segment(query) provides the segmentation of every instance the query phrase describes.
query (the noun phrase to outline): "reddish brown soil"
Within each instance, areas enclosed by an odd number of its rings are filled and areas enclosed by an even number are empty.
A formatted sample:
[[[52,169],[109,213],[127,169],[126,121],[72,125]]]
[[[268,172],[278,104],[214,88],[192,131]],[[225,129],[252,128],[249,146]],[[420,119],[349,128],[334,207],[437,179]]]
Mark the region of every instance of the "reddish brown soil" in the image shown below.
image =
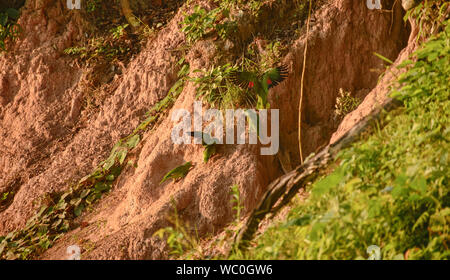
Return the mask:
[[[27,1],[19,21],[23,29],[21,37],[9,54],[0,57],[0,193],[13,190],[15,195],[8,205],[0,208],[0,236],[21,227],[38,207],[45,194],[65,190],[69,183],[77,180],[89,173],[105,158],[116,141],[127,135],[143,120],[146,111],[166,94],[177,78],[177,53],[172,51],[184,43],[184,36],[178,25],[184,16],[180,11],[130,62],[123,70],[123,74],[113,76],[101,105],[93,111],[87,112],[83,107],[85,94],[81,85],[84,67],[72,66],[72,59],[61,52],[83,37],[84,24],[76,12],[70,12],[58,1]],[[165,244],[153,235],[155,231],[170,224],[166,218],[175,206],[181,217],[202,235],[217,233],[233,219],[230,188],[234,184],[239,184],[245,215],[253,209],[269,183],[283,172],[277,156],[259,156],[259,146],[243,145],[224,145],[208,164],[203,163],[203,148],[199,145],[174,145],[170,137],[173,122],[167,117],[153,130],[145,134],[139,148],[132,156],[138,167],[128,166],[116,182],[111,193],[100,201],[93,210],[79,218],[83,225],[67,234],[41,257],[45,259],[65,259],[67,246],[76,244],[83,248],[83,259],[149,259],[168,258]],[[387,73],[379,83],[378,78],[386,66],[372,53],[376,52],[394,60],[407,44],[410,29],[402,20],[403,12],[399,4],[392,11],[369,11],[360,1],[330,0],[315,13],[310,32],[305,81],[305,92],[303,108],[302,139],[305,156],[329,141],[339,124],[333,120],[334,105],[340,87],[366,100],[356,111],[347,116],[332,139],[336,139],[387,94],[387,85],[392,77]],[[280,109],[281,126],[281,159],[293,166],[299,163],[298,140],[298,103],[305,37],[303,30],[299,39],[295,40],[283,62],[290,67],[289,78],[270,93],[271,107]],[[186,58],[192,69],[208,68],[216,55],[216,49],[211,39],[198,42],[188,52]],[[195,166],[185,178],[176,182],[159,183],[165,173],[186,161],[192,161]],[[196,93],[193,85],[189,82],[169,113],[178,108],[184,108],[192,111]],[[402,58],[410,52],[413,46],[402,52]]]

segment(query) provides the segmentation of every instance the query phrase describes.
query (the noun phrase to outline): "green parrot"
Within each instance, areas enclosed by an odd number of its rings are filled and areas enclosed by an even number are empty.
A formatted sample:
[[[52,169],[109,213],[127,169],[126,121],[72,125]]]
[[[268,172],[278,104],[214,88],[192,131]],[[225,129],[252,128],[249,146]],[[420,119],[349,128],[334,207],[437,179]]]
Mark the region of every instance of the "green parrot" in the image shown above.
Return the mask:
[[[192,163],[189,161],[184,164],[173,169],[167,173],[161,181],[160,184],[169,179],[173,179],[175,181],[176,179],[185,177],[189,171],[192,166]]]
[[[220,141],[216,138],[212,138],[209,134],[197,131],[194,131],[187,133],[191,136],[195,138],[200,139],[202,140],[202,144],[205,149],[204,150],[204,162],[207,163],[210,157],[216,153],[216,144]],[[207,144],[207,143],[211,143],[212,144]]]
[[[286,66],[283,65],[278,67],[270,69],[261,75],[254,72],[241,71],[234,71],[230,76],[230,80],[236,84],[243,88],[248,88],[255,91],[258,97],[257,109],[264,109],[268,108],[267,100],[268,96],[268,92],[270,88],[274,87],[281,83],[288,75],[288,70]]]

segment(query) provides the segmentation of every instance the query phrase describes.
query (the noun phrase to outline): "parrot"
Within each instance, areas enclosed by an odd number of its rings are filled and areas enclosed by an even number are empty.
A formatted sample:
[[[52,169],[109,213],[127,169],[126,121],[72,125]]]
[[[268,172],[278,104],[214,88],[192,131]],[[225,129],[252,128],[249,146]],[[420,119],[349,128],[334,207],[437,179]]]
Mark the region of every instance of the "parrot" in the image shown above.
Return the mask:
[[[202,140],[202,144],[205,149],[204,152],[204,162],[207,163],[210,157],[216,153],[216,144],[220,141],[216,138],[212,138],[209,134],[197,131],[194,131],[187,133],[191,136]],[[212,144],[207,144],[210,143]]]
[[[283,65],[275,68],[270,69],[261,75],[254,72],[242,71],[235,71],[230,74],[230,81],[238,85],[243,88],[248,88],[255,91],[258,97],[257,109],[264,109],[268,108],[267,103],[268,93],[269,89],[276,86],[286,79],[288,75],[288,71],[287,66]]]
[[[161,181],[160,184],[169,179],[173,179],[175,181],[176,179],[185,177],[189,171],[192,166],[192,163],[189,161],[184,164],[177,167],[168,172]]]

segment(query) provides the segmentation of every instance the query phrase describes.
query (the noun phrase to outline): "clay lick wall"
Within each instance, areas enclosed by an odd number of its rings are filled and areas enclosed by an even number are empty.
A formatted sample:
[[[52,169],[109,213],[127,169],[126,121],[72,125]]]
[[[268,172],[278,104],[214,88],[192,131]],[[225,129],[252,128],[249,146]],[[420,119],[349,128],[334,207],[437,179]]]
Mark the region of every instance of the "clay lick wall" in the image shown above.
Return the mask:
[[[1,213],[11,204],[15,205],[13,211],[0,218],[0,233],[14,228],[5,225],[10,221],[23,222],[24,218],[33,212],[32,202],[37,196],[49,191],[54,187],[53,184],[32,182],[33,178],[45,171],[52,160],[51,155],[64,149],[70,139],[73,126],[68,121],[73,101],[77,94],[76,87],[82,72],[69,66],[70,58],[63,56],[63,50],[70,46],[80,38],[82,23],[76,14],[63,13],[64,7],[61,1],[29,1],[14,1],[19,4],[13,7],[19,8],[25,4],[21,9],[21,16],[18,21],[21,28],[20,37],[7,53],[3,53],[0,58],[0,192],[10,192],[14,194],[0,208]],[[35,189],[40,189],[38,195]]]
[[[179,11],[171,22],[131,60],[121,75],[113,78],[111,90],[95,113],[80,122],[82,95],[78,87],[83,71],[70,65],[70,59],[60,53],[82,36],[83,22],[73,13],[67,13],[60,1],[26,1],[19,23],[26,28],[12,55],[0,57],[0,87],[2,96],[0,110],[0,192],[13,186],[17,191],[13,201],[5,208],[0,210],[0,235],[22,226],[38,207],[32,202],[48,193],[64,190],[70,181],[83,177],[107,157],[112,146],[117,140],[129,134],[140,122],[149,108],[164,96],[176,80],[178,58],[175,52],[167,51],[178,47],[184,42],[184,35],[179,29],[179,22],[183,20],[183,14]],[[253,209],[270,182],[283,172],[277,157],[261,157],[256,145],[225,145],[219,149],[219,155],[204,165],[202,145],[175,145],[170,138],[173,123],[169,116],[154,129],[145,134],[139,148],[132,157],[137,166],[125,169],[114,185],[112,192],[100,201],[95,210],[79,218],[89,226],[77,228],[67,234],[41,257],[48,258],[65,258],[67,246],[73,245],[73,236],[94,243],[96,247],[84,257],[105,259],[120,258],[143,259],[168,257],[164,243],[153,236],[155,231],[169,224],[167,216],[175,206],[181,218],[201,235],[216,233],[233,219],[229,192],[231,184],[239,184],[245,215]],[[393,1],[383,1],[384,10],[368,10],[364,1],[335,0],[327,2],[314,14],[310,32],[305,81],[305,92],[303,108],[302,140],[305,157],[321,145],[327,143],[338,125],[332,118],[335,103],[340,87],[362,98],[375,87],[385,65],[373,53],[374,51],[394,60],[407,43],[409,28],[402,20],[403,12],[399,4],[392,8]],[[292,167],[299,163],[298,142],[298,109],[305,34],[292,45],[283,61],[289,68],[289,78],[270,93],[271,108],[280,108],[280,153]],[[216,55],[216,49],[211,40],[199,41],[187,52],[186,59],[193,69],[208,68]],[[170,170],[187,161],[193,161],[194,167],[182,181],[159,184],[162,177]],[[168,116],[176,109],[184,108],[192,112],[196,94],[194,84],[187,84]],[[198,1],[207,6],[208,1]]]
[[[394,61],[400,52],[407,44],[410,30],[409,25],[403,21],[404,12],[399,1],[382,1],[383,10],[371,10],[367,8],[366,1],[354,1],[336,0],[329,1],[314,15],[309,37],[304,86],[302,125],[302,145],[304,158],[321,146],[327,144],[332,134],[336,129],[338,124],[333,117],[336,99],[340,88],[351,92],[353,96],[363,99],[377,84],[380,74],[384,72],[386,65],[381,59],[375,56],[374,51]],[[281,154],[288,154],[293,168],[299,163],[298,132],[298,109],[305,40],[304,35],[291,47],[291,51],[285,59],[285,63],[290,65],[292,71],[287,81],[283,86],[275,88],[272,96],[283,97],[272,100],[280,109],[280,120],[282,129],[280,137]]]
[[[164,243],[153,237],[153,233],[159,228],[169,225],[165,217],[172,207],[171,199],[175,199],[177,211],[181,218],[202,236],[207,233],[214,234],[232,219],[229,191],[229,186],[234,183],[239,185],[246,214],[255,206],[269,182],[281,173],[281,168],[275,157],[260,157],[257,148],[250,146],[225,146],[207,166],[202,163],[202,149],[195,145],[187,147],[173,144],[170,139],[170,129],[173,125],[170,120],[165,120],[157,130],[149,136],[140,152],[137,169],[122,178],[119,184],[121,199],[117,198],[107,206],[105,201],[101,205],[105,210],[87,219],[95,220],[108,214],[107,228],[86,236],[98,244],[98,248],[90,253],[91,258],[108,258],[108,252],[122,248],[120,258],[163,258],[167,256]],[[402,20],[403,11],[397,5],[394,14],[368,10],[364,4],[357,1],[330,1],[317,12],[311,31],[310,50],[307,58],[304,139],[306,153],[327,142],[338,125],[331,122],[335,99],[340,87],[357,93],[362,97],[376,86],[379,74],[384,70],[384,65],[372,52],[377,52],[394,60],[407,41],[409,30]],[[291,156],[293,166],[298,162],[297,127],[298,96],[304,41],[302,36],[292,47],[284,62],[292,68],[288,80],[270,94],[279,97],[271,100],[272,108],[280,108],[281,124],[281,145]],[[204,41],[198,43],[186,56],[193,69],[209,66],[215,55],[215,49],[211,42]],[[196,167],[180,182],[159,186],[158,181],[167,171],[187,161],[192,161]],[[188,108],[192,112],[195,90],[189,84],[177,101],[173,109]],[[63,255],[65,246],[52,248],[54,256]],[[370,70],[378,68],[378,73]]]

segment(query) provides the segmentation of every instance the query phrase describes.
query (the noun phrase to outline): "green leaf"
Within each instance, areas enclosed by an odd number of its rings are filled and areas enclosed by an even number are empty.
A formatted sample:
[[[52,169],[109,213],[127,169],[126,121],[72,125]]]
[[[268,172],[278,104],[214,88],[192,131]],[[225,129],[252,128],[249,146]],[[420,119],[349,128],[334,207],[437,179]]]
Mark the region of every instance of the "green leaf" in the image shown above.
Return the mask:
[[[108,171],[115,163],[115,155],[114,155],[112,156],[111,156],[107,159],[103,165],[103,169],[106,171]]]
[[[81,194],[80,193],[80,198],[84,198],[92,191],[90,189],[87,189],[83,190]]]
[[[78,217],[82,214],[82,210],[83,211],[85,207],[84,203],[79,204],[74,210],[74,213],[76,217]]]
[[[86,176],[81,179],[80,179],[79,183],[82,183],[86,181],[90,178],[91,178],[92,175],[90,174]]]
[[[374,55],[386,62],[390,64],[391,64],[395,63],[391,60],[378,53],[374,52]]]
[[[426,193],[427,187],[426,179],[422,177],[419,178],[415,179],[410,185],[412,188],[418,191],[422,194]]]
[[[137,134],[135,135],[128,140],[126,144],[128,148],[132,149],[135,148],[138,144],[140,140],[140,136]]]
[[[7,242],[1,242],[0,245],[0,256],[1,256],[7,244]]]
[[[313,226],[310,233],[309,238],[310,236],[311,241],[316,241],[320,238],[324,231],[326,227],[326,223],[316,222]]]
[[[337,169],[330,175],[328,176],[316,183],[312,190],[313,195],[316,197],[323,195],[329,192],[329,190],[338,185],[342,180],[344,175],[341,167]]]
[[[107,191],[110,189],[110,185],[102,182],[98,182],[95,186],[95,192],[100,193]]]
[[[128,151],[127,149],[122,149],[118,152],[117,157],[119,161],[120,165],[122,165],[126,158]]]
[[[87,197],[86,202],[86,203],[91,204],[98,198],[98,193],[93,193]]]
[[[66,231],[69,230],[70,226],[70,225],[69,221],[65,220],[64,219],[62,226],[60,227],[62,231]]]

